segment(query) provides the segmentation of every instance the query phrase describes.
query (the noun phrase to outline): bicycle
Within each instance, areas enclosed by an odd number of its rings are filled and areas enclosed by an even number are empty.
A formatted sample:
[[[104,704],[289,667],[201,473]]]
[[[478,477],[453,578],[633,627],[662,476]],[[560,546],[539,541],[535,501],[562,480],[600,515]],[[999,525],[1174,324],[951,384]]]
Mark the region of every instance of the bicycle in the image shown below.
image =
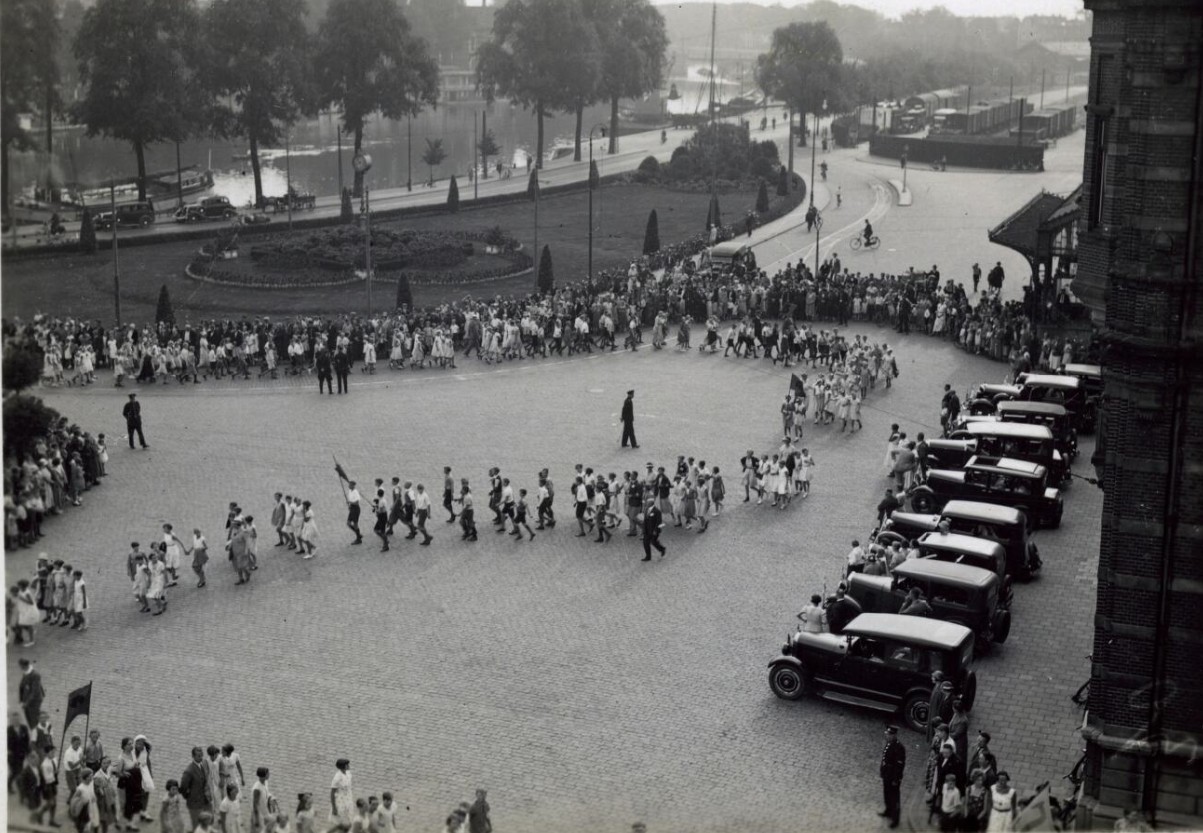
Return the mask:
[[[1091,680],[1089,677],[1077,690],[1070,698],[1073,703],[1083,709],[1088,708],[1089,695]],[[1085,657],[1088,661],[1092,660],[1092,655],[1086,655]]]
[[[850,240],[850,247],[855,251],[863,248],[876,249],[880,244],[880,238],[876,235],[872,235],[867,242],[864,239],[863,235],[857,235]]]

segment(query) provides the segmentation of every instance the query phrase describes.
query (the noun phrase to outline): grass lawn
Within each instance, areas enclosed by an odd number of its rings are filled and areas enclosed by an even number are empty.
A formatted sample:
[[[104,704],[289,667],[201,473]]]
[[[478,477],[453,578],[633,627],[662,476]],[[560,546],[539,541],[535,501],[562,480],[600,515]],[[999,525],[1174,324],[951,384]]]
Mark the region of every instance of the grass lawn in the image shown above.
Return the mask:
[[[177,319],[253,315],[332,314],[367,309],[366,291],[362,285],[307,289],[265,290],[213,285],[188,279],[182,270],[200,244],[192,241],[119,249],[122,320],[140,322],[153,320],[160,286],[167,283]],[[94,256],[68,254],[20,260],[5,258],[1,299],[5,316],[29,317],[37,313],[115,320],[112,256],[102,251]],[[648,213],[657,209],[661,242],[665,246],[704,231],[709,196],[703,193],[681,193],[647,185],[609,185],[594,193],[594,271],[622,267],[641,252]],[[550,245],[557,282],[571,282],[586,276],[588,259],[588,192],[579,192],[543,198],[539,207],[539,246]],[[530,247],[534,244],[533,204],[525,202],[380,223],[383,227],[431,230],[483,230],[498,225]],[[467,293],[477,297],[530,293],[536,284],[533,272],[520,277],[465,285],[413,286],[415,306],[426,306],[462,299]],[[755,204],[755,190],[719,196],[721,212],[728,222],[738,220]],[[374,285],[373,309],[393,308],[394,284]]]

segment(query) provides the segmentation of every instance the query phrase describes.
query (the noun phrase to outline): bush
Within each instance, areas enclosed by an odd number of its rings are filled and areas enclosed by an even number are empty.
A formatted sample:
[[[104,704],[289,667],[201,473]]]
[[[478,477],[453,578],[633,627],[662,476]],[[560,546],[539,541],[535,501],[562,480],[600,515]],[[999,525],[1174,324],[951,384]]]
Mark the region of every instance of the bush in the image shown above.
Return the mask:
[[[675,153],[667,167],[667,171],[669,178],[675,182],[682,182],[694,177],[694,166],[693,161],[688,153],[677,154]]]
[[[647,255],[660,251],[660,243],[658,227],[658,217],[656,209],[652,209],[649,214],[645,232],[645,237],[643,245],[643,254]]]
[[[551,294],[554,289],[554,276],[552,260],[549,246],[545,245],[542,250],[538,269],[537,288],[540,293],[547,295]]]
[[[450,181],[446,205],[449,213],[457,213],[459,208],[459,191],[456,176],[452,175]]]
[[[762,181],[771,178],[775,175],[775,162],[762,156],[758,156],[753,159],[749,168],[749,173]]]
[[[5,455],[13,455],[20,459],[24,459],[32,453],[37,441],[48,433],[51,427],[59,418],[59,414],[53,409],[46,406],[40,398],[16,395],[5,400],[3,407],[3,419],[4,429],[3,444]],[[6,387],[8,383],[7,377],[5,381]]]
[[[760,142],[753,142],[750,149],[753,157],[764,158],[774,162],[779,161],[779,150],[776,142],[769,140],[765,140]]]
[[[762,179],[758,191],[756,202],[756,212],[763,215],[769,211],[770,205],[766,181]]]
[[[94,254],[97,250],[97,237],[94,222],[90,210],[85,208],[82,215],[79,242],[80,251],[86,254]]]
[[[155,320],[157,324],[165,324],[170,327],[174,327],[175,321],[175,317],[167,285],[164,283],[161,287],[156,309]]]
[[[21,346],[6,350],[3,359],[3,386],[5,390],[12,391],[17,393],[36,384],[41,375],[44,357],[41,351],[33,346]],[[6,429],[8,428],[6,415]]]
[[[717,194],[713,194],[708,209],[706,228],[708,232],[711,226],[722,227],[720,209]]]
[[[660,163],[654,155],[649,155],[643,159],[637,169],[638,172],[646,174],[654,178],[659,177],[661,170]]]
[[[341,208],[340,217],[342,221],[349,223],[353,221],[354,215],[352,200],[352,194],[350,189],[344,187],[341,197]]]
[[[397,280],[395,307],[398,311],[414,309],[413,300],[413,295],[408,277],[405,273],[401,273]]]

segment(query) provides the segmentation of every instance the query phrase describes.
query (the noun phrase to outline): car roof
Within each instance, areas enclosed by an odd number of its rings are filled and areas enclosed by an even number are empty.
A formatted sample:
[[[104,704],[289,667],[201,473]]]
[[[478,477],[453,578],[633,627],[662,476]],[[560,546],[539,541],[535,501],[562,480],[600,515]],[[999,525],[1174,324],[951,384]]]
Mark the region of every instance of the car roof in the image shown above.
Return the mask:
[[[936,438],[927,441],[929,448],[962,448],[973,444],[975,441],[971,439],[962,439]]]
[[[1000,546],[996,541],[957,533],[942,534],[938,532],[928,532],[919,538],[919,544],[921,548],[925,546],[935,549],[969,553],[992,557]]]
[[[990,457],[977,455],[970,459],[966,465],[965,469],[991,469],[1002,470],[1009,474],[1035,478],[1045,475],[1044,466],[1028,461],[1003,457]]]
[[[942,515],[994,523],[1015,524],[1025,522],[1022,512],[1015,508],[981,501],[959,500],[950,500],[944,507]]]
[[[908,615],[880,613],[862,613],[845,626],[844,633],[849,635],[896,639],[927,647],[950,649],[958,647],[973,634],[968,628],[954,623]]]
[[[745,249],[749,248],[746,242],[737,239],[717,244],[711,248],[711,256],[721,256],[732,257]]]
[[[994,435],[1014,438],[1051,440],[1053,435],[1047,426],[1024,423],[1006,422],[987,422],[977,421],[968,423],[960,429],[975,435]]]
[[[930,559],[909,559],[899,564],[893,571],[895,576],[906,577],[926,577],[974,587],[987,587],[997,580],[997,575],[993,572],[974,566]]]
[[[1080,387],[1080,381],[1076,376],[1072,376],[1049,374],[1028,374],[1023,381],[1023,387],[1039,386],[1069,389],[1075,389]]]
[[[1101,366],[1092,364],[1081,364],[1071,363],[1064,366],[1062,369],[1065,374],[1080,376],[1101,376]]]
[[[978,390],[998,392],[1005,392],[1018,394],[1022,387],[1018,385],[999,383],[982,383],[977,386]]]
[[[1011,400],[998,403],[998,409],[1000,413],[1011,412],[1037,414],[1062,417],[1068,415],[1067,409],[1062,405],[1057,403],[1016,400]]]
[[[897,511],[890,513],[888,520],[896,523],[917,526],[930,526],[934,529],[939,519],[939,515]]]

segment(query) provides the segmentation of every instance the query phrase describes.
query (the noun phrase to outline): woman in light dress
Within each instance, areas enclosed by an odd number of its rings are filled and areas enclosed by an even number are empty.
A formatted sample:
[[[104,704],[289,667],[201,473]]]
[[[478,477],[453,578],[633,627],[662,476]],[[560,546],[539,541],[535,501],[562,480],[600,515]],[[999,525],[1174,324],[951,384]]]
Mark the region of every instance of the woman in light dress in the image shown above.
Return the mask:
[[[330,820],[332,829],[348,830],[355,819],[358,807],[353,795],[352,775],[349,769],[349,759],[341,758],[335,761],[336,770],[332,778],[330,794],[331,810]]]
[[[390,364],[390,368],[404,368],[404,336],[400,328],[393,333],[389,360]]]
[[[946,327],[947,315],[947,304],[942,300],[938,305],[932,332],[933,334],[942,336]]]
[[[147,594],[147,598],[154,601],[157,607],[153,615],[161,615],[165,610],[167,603],[165,595],[167,573],[162,553],[156,553],[151,556],[149,566],[150,579]]]
[[[302,501],[303,521],[300,536],[301,543],[306,551],[303,557],[307,559],[314,557],[318,535],[318,530],[310,501]]]
[[[1005,771],[1000,771],[997,776],[997,782],[990,787],[987,799],[988,817],[986,829],[987,833],[1009,833],[1012,829],[1013,822],[1017,812],[1017,791],[1009,784],[1009,774]]]
[[[891,424],[891,432],[887,444],[886,456],[884,460],[884,465],[887,477],[892,477],[895,460],[899,451],[900,441],[899,428],[899,424]]]

